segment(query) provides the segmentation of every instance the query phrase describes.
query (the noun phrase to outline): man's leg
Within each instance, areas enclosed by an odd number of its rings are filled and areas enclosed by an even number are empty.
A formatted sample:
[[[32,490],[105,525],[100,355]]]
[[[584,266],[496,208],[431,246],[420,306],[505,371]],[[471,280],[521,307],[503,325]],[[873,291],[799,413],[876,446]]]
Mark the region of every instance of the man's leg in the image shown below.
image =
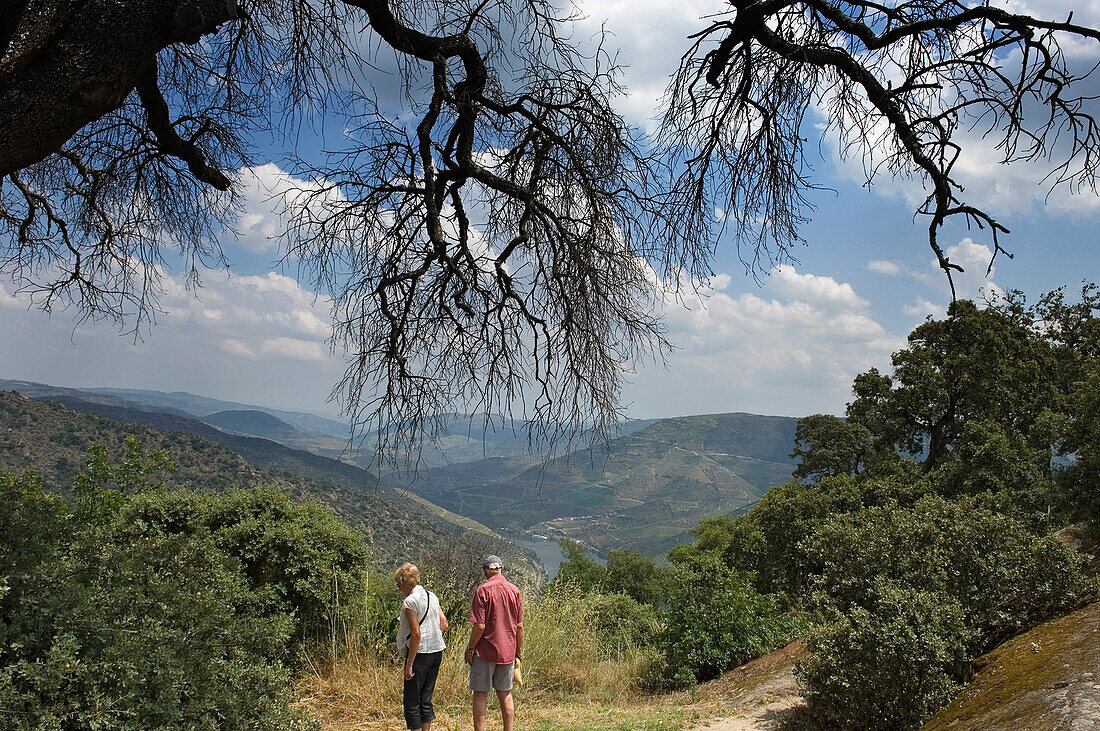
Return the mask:
[[[511,690],[503,691],[498,690],[497,693],[501,708],[503,727],[503,731],[512,731],[514,719],[514,703]]]
[[[487,707],[488,691],[473,691],[473,719],[474,731],[485,731],[487,716]]]

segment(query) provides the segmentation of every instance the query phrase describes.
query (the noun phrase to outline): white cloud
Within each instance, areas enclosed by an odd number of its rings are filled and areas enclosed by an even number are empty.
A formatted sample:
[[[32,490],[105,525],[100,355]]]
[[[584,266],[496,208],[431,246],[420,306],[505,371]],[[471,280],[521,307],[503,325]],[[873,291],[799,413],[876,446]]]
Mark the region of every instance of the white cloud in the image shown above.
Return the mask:
[[[970,237],[962,239],[958,244],[946,248],[945,253],[950,261],[963,267],[964,272],[953,272],[952,277],[957,297],[979,301],[988,296],[997,297],[1005,293],[993,280],[997,268],[991,264],[993,260],[993,250],[988,246],[974,242]],[[937,263],[934,259],[929,261],[937,273],[944,287],[948,286],[945,278]]]
[[[311,211],[320,212],[329,206],[343,202],[344,198],[339,190],[328,186],[323,180],[312,180],[293,176],[273,162],[240,170],[241,186],[239,192],[242,211],[237,220],[238,244],[257,254],[276,254],[282,236],[286,229],[289,216],[308,207]]]
[[[329,348],[331,300],[316,295],[291,278],[275,272],[237,277],[218,272],[207,274],[203,288],[189,294],[179,278],[167,277],[157,324],[138,341],[120,335],[113,323],[89,321],[74,330],[72,318],[61,309],[51,317],[36,309],[7,308],[10,298],[0,285],[0,343],[0,376],[71,386],[112,386],[187,391],[234,401],[334,413],[334,408],[324,402],[345,369],[342,354],[331,354]]]
[[[319,343],[283,336],[264,341],[261,345],[261,349],[266,355],[283,356],[299,360],[310,361],[325,361],[326,355]]]
[[[664,310],[670,338],[679,348],[669,357],[668,369],[642,368],[625,392],[635,415],[705,413],[744,410],[762,413],[802,415],[816,411],[843,412],[854,376],[873,365],[886,366],[890,353],[902,346],[904,339],[891,336],[869,312],[869,305],[850,285],[826,276],[798,272],[793,266],[776,267],[763,288],[739,293],[723,291],[732,283],[727,274],[713,278],[722,286],[684,295],[680,305],[667,300]]]
[[[255,358],[255,352],[249,347],[240,341],[233,338],[227,338],[221,341],[221,349],[232,355],[240,356],[251,359]]]
[[[923,321],[930,316],[943,318],[945,311],[945,307],[922,298],[909,305],[904,306],[902,309],[903,314],[911,317],[918,321]]]
[[[27,303],[23,302],[18,295],[13,295],[8,293],[3,284],[0,284],[0,308],[21,309],[27,309]]]
[[[577,38],[595,37],[604,27],[612,34],[605,46],[618,51],[618,62],[624,66],[623,84],[629,93],[615,102],[617,108],[631,123],[650,131],[656,128],[661,98],[682,54],[686,51],[690,43],[689,36],[710,24],[702,17],[729,9],[712,0],[686,0],[670,3],[665,0],[578,0],[577,4],[585,19],[578,24]]]
[[[902,266],[895,262],[886,260],[870,260],[867,265],[868,270],[882,274],[892,276],[902,273]]]
[[[819,305],[861,309],[867,306],[867,301],[856,295],[850,284],[836,282],[833,278],[807,274],[798,274],[793,266],[781,265],[774,268],[771,273],[771,287],[793,299]]]

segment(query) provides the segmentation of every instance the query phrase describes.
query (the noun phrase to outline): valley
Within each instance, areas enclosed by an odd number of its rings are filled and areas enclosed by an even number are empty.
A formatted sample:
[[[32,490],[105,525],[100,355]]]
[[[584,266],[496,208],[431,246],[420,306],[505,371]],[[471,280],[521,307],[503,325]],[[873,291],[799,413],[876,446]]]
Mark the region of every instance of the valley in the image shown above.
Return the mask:
[[[448,432],[423,456],[421,469],[412,473],[388,472],[380,478],[364,466],[377,466],[366,434],[362,451],[351,445],[349,426],[324,417],[185,394],[125,389],[69,389],[28,382],[0,380],[0,390],[18,391],[32,398],[58,403],[78,412],[93,412],[122,423],[143,424],[154,430],[186,433],[218,444],[254,465],[361,492],[375,490],[461,530],[485,533],[537,534],[580,541],[599,554],[627,546],[658,558],[676,544],[691,541],[687,531],[703,517],[746,511],[772,486],[790,478],[796,419],[745,414],[725,414],[624,422],[619,438],[549,459],[533,454],[522,424],[455,415],[448,419]],[[72,478],[70,468],[61,480]]]

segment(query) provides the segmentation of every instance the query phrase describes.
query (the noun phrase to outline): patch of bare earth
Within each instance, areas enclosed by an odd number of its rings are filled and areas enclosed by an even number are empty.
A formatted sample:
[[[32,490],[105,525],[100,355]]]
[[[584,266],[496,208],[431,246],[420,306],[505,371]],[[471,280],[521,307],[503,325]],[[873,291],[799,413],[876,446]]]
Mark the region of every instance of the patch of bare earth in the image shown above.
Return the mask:
[[[794,666],[803,654],[802,641],[795,641],[783,649],[736,668],[717,679],[700,685],[694,709],[705,718],[693,731],[791,731],[805,727],[803,695],[794,674]]]

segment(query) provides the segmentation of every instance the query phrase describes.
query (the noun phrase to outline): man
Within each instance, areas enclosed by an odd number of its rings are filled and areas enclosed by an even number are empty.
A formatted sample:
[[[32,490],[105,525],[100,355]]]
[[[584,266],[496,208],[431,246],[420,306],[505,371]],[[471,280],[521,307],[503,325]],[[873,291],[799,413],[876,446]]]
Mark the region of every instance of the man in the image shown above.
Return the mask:
[[[474,731],[484,731],[486,726],[488,694],[491,689],[496,691],[500,704],[504,731],[513,731],[514,705],[511,693],[513,682],[515,660],[522,660],[523,628],[522,600],[518,588],[504,578],[502,562],[498,556],[489,555],[482,562],[482,570],[486,580],[476,591],[468,618],[473,625],[465,659],[470,666],[470,687],[473,692],[473,717]]]

